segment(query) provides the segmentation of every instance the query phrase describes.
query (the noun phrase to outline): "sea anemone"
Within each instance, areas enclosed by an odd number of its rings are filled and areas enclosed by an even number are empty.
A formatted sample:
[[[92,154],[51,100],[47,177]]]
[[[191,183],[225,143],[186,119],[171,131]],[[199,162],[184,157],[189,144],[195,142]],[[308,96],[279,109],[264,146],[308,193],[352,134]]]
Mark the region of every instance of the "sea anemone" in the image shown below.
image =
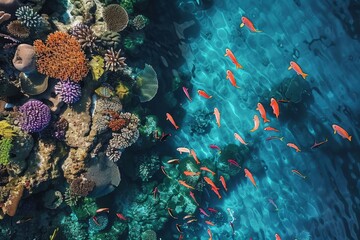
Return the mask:
[[[80,84],[74,82],[67,80],[69,81],[59,81],[55,86],[55,93],[60,95],[61,100],[66,103],[68,104],[72,104],[76,102],[80,99],[81,95],[81,89]]]
[[[38,132],[42,131],[45,127],[47,127],[51,119],[51,116],[49,107],[40,101],[38,100],[29,100],[19,108],[19,110],[21,114],[20,122],[20,126],[22,130],[30,133]]]
[[[12,21],[7,25],[7,29],[10,34],[17,37],[22,38],[27,38],[29,36],[30,32],[28,28],[22,24],[19,20],[14,20],[16,21]]]
[[[111,4],[104,8],[103,15],[104,21],[106,22],[108,30],[112,31],[117,32],[124,30],[127,26],[129,21],[128,15],[125,9],[121,6],[117,4]]]
[[[107,50],[107,52],[104,57],[106,70],[115,71],[117,71],[122,69],[127,65],[125,62],[126,58],[124,57],[120,57],[121,49],[117,52],[114,52],[113,48],[110,49],[112,50]]]
[[[78,41],[83,49],[88,48],[89,48],[90,52],[91,52],[96,48],[96,44],[97,38],[94,33],[89,26],[86,25],[82,23],[77,23],[79,24],[75,25],[71,32],[71,36],[72,34]]]
[[[97,232],[104,230],[107,227],[108,223],[108,219],[107,214],[103,213],[101,214],[94,216],[96,217],[91,217],[89,220],[89,227],[90,231]]]
[[[32,28],[36,28],[41,26],[43,22],[43,20],[40,15],[33,10],[33,9],[28,6],[21,6],[16,10],[15,14],[18,19],[21,23],[27,27]]]
[[[68,34],[64,32],[57,31],[48,35],[45,45],[41,40],[34,41],[34,45],[37,59],[36,62],[38,71],[41,73],[53,78],[56,78],[65,81],[70,79],[77,82],[81,81],[88,73],[88,69],[86,60],[85,55],[81,48],[80,44],[75,37]]]

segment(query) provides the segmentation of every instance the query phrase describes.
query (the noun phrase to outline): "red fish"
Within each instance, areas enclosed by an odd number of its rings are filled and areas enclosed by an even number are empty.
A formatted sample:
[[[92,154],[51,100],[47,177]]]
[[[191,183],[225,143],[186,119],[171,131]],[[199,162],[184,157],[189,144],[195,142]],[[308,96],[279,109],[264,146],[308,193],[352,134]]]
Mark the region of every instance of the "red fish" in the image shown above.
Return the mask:
[[[298,74],[296,75],[300,75],[304,78],[302,79],[307,79],[305,78],[309,75],[305,73],[304,73],[300,66],[296,63],[296,62],[292,61],[290,63],[290,67],[289,65],[288,70],[292,69]]]
[[[187,221],[187,224],[197,221],[197,219],[191,219]]]
[[[208,177],[204,177],[205,182],[209,184],[212,188],[218,189],[220,188],[217,188],[213,181],[209,178]]]
[[[185,187],[189,189],[193,189],[194,191],[195,188],[189,185],[184,181],[182,180],[178,180],[179,183]]]
[[[237,166],[235,167],[241,168],[239,164],[234,160],[232,159],[228,159],[228,162],[232,165]]]
[[[262,104],[260,103],[258,103],[257,106],[256,110],[258,110],[260,114],[263,119],[264,123],[266,122],[270,122],[270,120],[268,120],[266,116],[266,112]]]
[[[247,143],[246,143],[244,139],[237,133],[234,133],[234,135],[235,139],[239,141],[241,143],[245,145],[249,144]]]
[[[171,115],[172,114],[166,113],[166,118],[167,116],[166,120],[169,120],[173,126],[174,126],[176,130],[179,129],[179,125],[178,127],[176,123],[175,122],[175,121]]]
[[[218,126],[219,128],[221,124],[220,123],[220,113],[218,109],[216,108],[214,108],[214,113],[216,120],[216,122]]]
[[[200,161],[199,161],[195,152],[192,148],[190,151],[190,155],[192,156],[196,163],[196,164],[200,164]]]
[[[245,168],[244,170],[245,172],[245,177],[248,177],[254,186],[257,188],[257,186],[252,174],[251,173],[248,169]]]
[[[200,172],[185,171],[184,172],[183,171],[184,175],[189,176],[199,176],[200,174]]]
[[[218,197],[220,200],[222,198],[218,190],[220,188],[212,187],[211,189]]]
[[[241,17],[242,22],[240,26],[241,28],[245,26],[252,32],[263,32],[255,28],[252,22],[247,18],[243,16],[242,19]]]
[[[100,225],[95,215],[94,217],[93,215],[92,219],[95,224],[99,226],[100,226]]]
[[[209,229],[207,229],[207,233],[208,233],[210,238],[209,239],[209,240],[213,240],[211,230]]]
[[[206,220],[205,223],[211,226],[215,226],[215,224],[213,222]]]
[[[301,151],[298,146],[293,143],[287,143],[287,146],[292,148],[296,150],[296,152],[300,152]]]
[[[124,215],[120,213],[116,213],[116,215],[120,220],[127,221],[127,219]]]
[[[199,206],[199,204],[196,199],[194,194],[191,190],[190,193],[189,193],[192,199],[193,199],[197,206]]]
[[[188,92],[188,89],[185,87],[181,88],[183,89],[183,93],[184,92],[186,96],[189,100],[191,103],[192,100]]]
[[[198,94],[203,97],[207,99],[213,98],[212,97],[212,96],[207,94],[204,90],[198,90]]]
[[[299,170],[293,169],[292,172],[300,177],[304,179],[307,177],[305,176],[298,171]]]
[[[200,213],[201,213],[206,216],[209,217],[210,217],[206,212],[204,209],[200,208],[199,209]]]
[[[327,137],[324,141],[317,143],[315,140],[315,144],[314,142],[313,146],[311,146],[311,149],[316,148],[317,148],[323,144],[329,141],[328,140]]]
[[[259,121],[259,117],[256,115],[255,114],[253,119],[254,123],[254,126],[252,130],[249,131],[253,132],[256,131],[258,129],[260,122]]]
[[[264,130],[267,131],[272,131],[279,132],[279,130],[275,128],[271,127],[265,127]]]
[[[277,234],[275,234],[275,238],[277,238],[274,240],[281,240],[281,237]]]
[[[353,137],[349,135],[348,132],[341,127],[335,124],[333,124],[332,127],[334,131],[334,134],[338,133],[338,134],[344,138],[348,139],[350,142],[352,138]]]
[[[217,145],[211,144],[208,146],[212,149],[214,149],[218,150],[219,155],[221,152],[221,150]]]
[[[271,101],[270,106],[272,107],[273,111],[273,112],[277,119],[279,117],[280,109],[279,111],[279,106],[277,102],[274,98],[271,98]]]
[[[176,228],[179,233],[182,233],[181,226],[180,224],[176,224]]]
[[[227,73],[226,79],[227,79],[231,82],[232,86],[236,87],[234,88],[239,88],[241,87],[237,86],[235,77],[234,77],[233,73],[229,70],[228,69],[226,73]]]
[[[227,186],[225,180],[223,176],[219,176],[221,177],[219,179],[222,184],[223,188],[224,186],[225,191],[227,191]]]
[[[180,160],[178,159],[170,159],[172,160],[168,160],[167,163],[170,164],[179,164],[180,162]]]
[[[105,212],[109,213],[109,208],[99,208],[101,209],[97,209],[96,212],[97,213]]]
[[[209,207],[208,209],[210,212],[217,213],[218,211],[216,209],[212,208]]]
[[[236,68],[241,68],[242,70],[243,66],[239,64],[236,58],[230,49],[229,50],[227,47],[226,52],[224,56],[229,56],[229,57],[231,60],[236,66]]]

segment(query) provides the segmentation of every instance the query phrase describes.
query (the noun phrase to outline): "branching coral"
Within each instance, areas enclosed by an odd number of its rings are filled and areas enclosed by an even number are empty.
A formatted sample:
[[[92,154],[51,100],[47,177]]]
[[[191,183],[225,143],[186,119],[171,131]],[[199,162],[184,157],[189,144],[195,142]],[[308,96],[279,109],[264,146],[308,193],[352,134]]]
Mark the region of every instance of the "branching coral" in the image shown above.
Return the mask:
[[[16,21],[12,21],[7,25],[7,29],[10,34],[17,37],[22,38],[27,38],[29,36],[30,32],[30,31],[26,26],[22,25],[22,23],[18,20],[14,20]]]
[[[71,193],[76,195],[84,197],[88,195],[90,191],[92,191],[95,186],[95,182],[82,177],[74,179],[71,183],[70,188]]]
[[[64,196],[64,200],[67,205],[71,207],[74,206],[76,206],[80,198],[80,196],[76,195],[71,192],[70,188],[67,188],[65,191]]]
[[[90,28],[90,27],[82,23],[78,23],[80,24],[75,25],[71,32],[71,36],[72,34],[78,41],[81,45],[82,48],[84,49],[88,48],[90,51],[91,52],[96,48],[96,44],[97,38],[93,31]]]
[[[21,129],[29,133],[38,132],[42,131],[49,123],[51,119],[51,116],[49,107],[45,105],[45,104],[38,100],[30,100],[27,102],[19,108],[19,110],[21,114],[20,123]]]
[[[18,19],[21,23],[27,27],[32,28],[40,27],[42,25],[43,21],[43,20],[40,15],[33,10],[33,9],[28,6],[21,6],[16,10],[15,14]]]
[[[128,15],[125,9],[121,6],[117,4],[111,4],[104,8],[103,15],[103,17],[107,25],[108,30],[112,31],[117,32],[124,30],[127,26],[129,21]]]
[[[137,15],[131,22],[131,23],[135,28],[136,30],[140,30],[146,26],[149,21],[149,19],[142,15]]]
[[[52,33],[48,36],[45,44],[40,40],[36,40],[34,43],[35,50],[37,58],[37,67],[39,72],[54,78],[57,78],[64,81],[69,79],[78,82],[82,80],[88,73],[88,69],[86,60],[84,52],[81,49],[80,43],[78,42],[76,38],[64,32],[56,32]]]
[[[139,125],[139,119],[136,115],[129,113],[121,113],[120,112],[119,117],[126,120],[127,121],[127,125],[126,125],[119,130],[119,133],[114,133],[112,134],[112,138],[109,142],[109,144],[112,148],[119,149],[123,149],[128,147],[135,143],[139,136],[138,123]]]
[[[80,100],[81,94],[81,89],[80,84],[70,81],[59,81],[55,86],[55,93],[60,95],[60,99],[64,102],[68,104],[72,104]]]
[[[117,52],[114,51],[112,47],[111,50],[107,50],[107,53],[106,53],[104,58],[105,62],[105,66],[106,70],[114,71],[118,71],[122,69],[127,65],[125,62],[126,58],[124,57],[120,57],[121,49]]]

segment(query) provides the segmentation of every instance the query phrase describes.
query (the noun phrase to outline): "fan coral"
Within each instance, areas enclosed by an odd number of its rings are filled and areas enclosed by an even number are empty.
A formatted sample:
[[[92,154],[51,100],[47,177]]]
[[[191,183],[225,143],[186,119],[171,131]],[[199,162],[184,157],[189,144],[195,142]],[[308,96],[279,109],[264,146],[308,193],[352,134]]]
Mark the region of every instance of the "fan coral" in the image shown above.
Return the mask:
[[[88,195],[93,189],[95,186],[95,182],[82,177],[78,178],[77,178],[72,181],[70,186],[70,190],[72,194],[84,197]]]
[[[104,213],[98,215],[94,218],[90,218],[89,221],[89,230],[91,231],[98,232],[105,229],[107,227],[108,223],[108,218],[106,214]]]
[[[140,91],[141,93],[139,96],[141,102],[147,102],[153,99],[155,96],[158,90],[158,82],[157,75],[154,69],[151,65],[145,64],[145,68],[141,71],[139,73],[136,78],[138,87],[140,87]]]
[[[60,99],[64,102],[68,104],[72,104],[80,100],[81,94],[81,89],[80,84],[70,81],[59,81],[55,86],[55,93],[60,95]]]
[[[22,38],[27,38],[29,36],[30,32],[28,28],[26,26],[22,25],[20,21],[18,20],[14,20],[16,21],[12,21],[7,25],[7,29],[10,34],[17,37]]]
[[[31,28],[35,28],[39,27],[43,24],[43,20],[40,15],[33,10],[33,9],[28,6],[21,6],[16,10],[15,14],[18,19],[21,23],[27,27]]]
[[[134,143],[135,143],[139,136],[138,123],[139,125],[139,119],[136,115],[129,113],[121,113],[120,112],[119,117],[126,120],[127,121],[127,125],[121,128],[119,133],[112,133],[112,138],[109,142],[109,144],[112,148],[119,149],[124,149],[130,146]]]
[[[20,123],[21,129],[27,132],[31,133],[35,132],[39,132],[45,128],[49,123],[51,119],[51,116],[49,107],[45,105],[45,104],[38,100],[29,100],[29,101],[22,105],[19,109],[19,110],[21,114]]]
[[[61,80],[72,80],[78,82],[82,80],[82,78],[86,76],[88,72],[87,64],[84,52],[81,49],[80,43],[76,39],[76,38],[64,32],[57,31],[48,35],[45,45],[41,40],[34,41],[34,45],[37,58],[37,67],[39,72],[43,74],[47,75],[53,78],[57,78]]]
[[[71,36],[72,34],[78,41],[83,49],[88,48],[89,48],[90,52],[91,52],[96,48],[96,44],[97,38],[94,33],[90,28],[90,27],[82,23],[78,23],[80,24],[75,25],[71,32]]]
[[[133,26],[134,26],[136,30],[140,30],[144,28],[148,22],[149,20],[145,16],[141,15],[137,15],[132,21],[133,22],[131,22]]]
[[[104,21],[106,22],[108,30],[112,31],[117,32],[124,30],[127,26],[129,21],[128,15],[125,9],[119,5],[117,4],[111,4],[104,8],[103,15]]]
[[[110,49],[112,50],[107,50],[107,52],[104,57],[106,70],[115,71],[121,70],[122,69],[127,65],[125,62],[126,58],[124,57],[120,57],[121,48],[118,52],[114,52],[113,48]]]

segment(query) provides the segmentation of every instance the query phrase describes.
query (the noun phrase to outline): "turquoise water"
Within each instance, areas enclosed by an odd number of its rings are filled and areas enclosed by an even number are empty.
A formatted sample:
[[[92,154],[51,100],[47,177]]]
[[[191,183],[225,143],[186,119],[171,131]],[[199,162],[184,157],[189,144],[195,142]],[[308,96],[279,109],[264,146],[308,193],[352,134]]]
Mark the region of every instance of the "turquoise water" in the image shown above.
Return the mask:
[[[194,101],[183,100],[182,107],[186,114],[174,139],[174,147],[188,147],[194,149],[204,165],[217,163],[216,151],[209,148],[209,144],[217,144],[220,148],[231,143],[241,145],[233,136],[236,131],[249,143],[250,155],[243,166],[258,173],[253,173],[258,186],[257,190],[244,175],[243,170],[229,181],[230,192],[220,191],[224,198],[219,201],[209,188],[210,197],[206,197],[203,202],[206,206],[218,208],[224,211],[228,208],[234,211],[234,222],[235,234],[232,239],[273,239],[276,232],[284,239],[307,239],[307,233],[314,239],[358,239],[359,227],[355,211],[359,202],[358,198],[352,199],[360,185],[351,186],[341,170],[346,171],[342,165],[358,166],[359,157],[358,130],[358,115],[359,107],[355,99],[359,92],[356,77],[358,73],[359,43],[347,35],[338,18],[327,15],[330,4],[320,1],[301,1],[300,8],[292,1],[216,1],[210,9],[204,10],[194,1],[177,1],[178,7],[185,12],[193,14],[194,20],[176,24],[178,36],[185,41],[181,47],[186,63],[184,69],[194,69],[191,81],[192,86],[189,91]],[[301,109],[289,116],[296,104],[281,104],[279,121],[275,118],[269,105],[274,90],[285,78],[289,81],[305,81],[300,77],[296,78],[296,72],[287,70],[290,61],[296,61],[309,76],[305,83],[310,90],[312,97]],[[190,123],[200,111],[212,112],[216,106],[221,113],[221,128],[216,127],[215,117],[211,114],[211,130],[206,134],[190,134]],[[213,239],[231,239],[231,228],[229,222],[231,218],[228,213],[227,222],[210,228],[213,234]],[[259,101],[265,106],[270,123],[265,125],[260,117],[260,128],[251,134],[254,114],[260,115],[255,107]],[[333,135],[331,125],[335,123],[341,125],[353,135],[353,142],[348,142],[337,135]],[[240,28],[240,16],[247,16],[262,33],[252,33],[246,27]],[[226,47],[231,49],[244,69],[237,69],[228,57],[224,57]],[[226,78],[226,70],[230,70],[234,73],[239,89],[233,87]],[[200,31],[197,36],[186,39],[186,32],[194,25],[198,25]],[[208,227],[205,223],[200,223],[202,231],[198,239],[209,239],[206,231]],[[314,141],[320,142],[327,138],[330,142],[317,149],[311,150]],[[197,94],[197,89],[202,89],[214,97],[205,100]],[[303,150],[298,153],[285,145],[289,142],[293,142]],[[278,134],[261,130],[268,125],[281,130]],[[269,141],[264,140],[272,135],[285,137],[283,142],[277,140]],[[290,171],[296,169],[308,177],[304,180]],[[278,205],[278,211],[269,203],[269,197]],[[346,105],[354,115],[342,111]],[[265,168],[264,175],[258,168]],[[194,234],[189,236],[185,239],[195,238]],[[357,178],[354,172],[351,178]]]

